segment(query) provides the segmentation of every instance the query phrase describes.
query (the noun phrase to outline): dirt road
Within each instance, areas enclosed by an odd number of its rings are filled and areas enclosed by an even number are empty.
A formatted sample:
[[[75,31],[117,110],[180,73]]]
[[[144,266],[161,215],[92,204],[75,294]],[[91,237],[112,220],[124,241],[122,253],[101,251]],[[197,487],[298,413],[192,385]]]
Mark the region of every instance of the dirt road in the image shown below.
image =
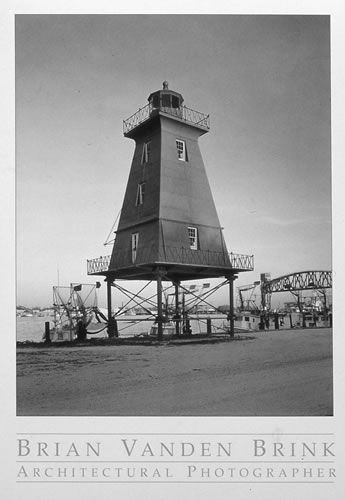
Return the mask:
[[[332,376],[332,329],[309,329],[262,332],[255,332],[250,339],[212,344],[139,346],[113,346],[50,348],[17,348],[17,415],[105,415],[151,416],[157,415],[186,416],[274,416],[333,415]]]

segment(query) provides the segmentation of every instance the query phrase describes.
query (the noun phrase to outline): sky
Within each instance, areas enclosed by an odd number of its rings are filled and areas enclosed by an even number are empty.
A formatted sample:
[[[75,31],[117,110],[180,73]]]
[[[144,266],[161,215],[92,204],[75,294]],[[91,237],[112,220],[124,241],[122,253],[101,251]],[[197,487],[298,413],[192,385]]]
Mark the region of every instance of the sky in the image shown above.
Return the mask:
[[[211,115],[211,131],[199,139],[199,143],[228,250],[237,253],[254,254],[255,272],[241,274],[236,284],[245,285],[259,279],[261,273],[269,272],[273,278],[301,270],[331,270],[331,117],[329,16],[135,15],[16,15],[16,207],[17,303],[28,306],[51,305],[53,285],[68,285],[72,282],[93,283],[95,279],[86,275],[86,260],[111,253],[112,247],[103,245],[121,208],[134,149],[134,141],[123,137],[122,121],[145,105],[150,93],[161,88],[163,80],[168,80],[170,88],[183,94],[186,106]],[[106,296],[104,285],[101,290],[101,301]]]

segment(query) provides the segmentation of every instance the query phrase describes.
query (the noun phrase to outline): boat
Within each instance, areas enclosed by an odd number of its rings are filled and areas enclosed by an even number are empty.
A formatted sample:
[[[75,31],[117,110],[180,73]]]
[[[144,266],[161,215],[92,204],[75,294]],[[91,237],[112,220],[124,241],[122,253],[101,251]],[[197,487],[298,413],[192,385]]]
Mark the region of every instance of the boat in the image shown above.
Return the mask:
[[[171,336],[175,335],[176,331],[175,323],[171,321],[162,324],[163,334],[163,336]],[[148,334],[151,336],[158,336],[158,325],[156,322],[155,324],[150,327]]]
[[[260,321],[260,315],[257,313],[253,311],[249,311],[243,310],[245,311],[240,311],[236,313],[234,324],[235,328],[242,330],[250,331],[253,330],[257,330],[259,329]]]

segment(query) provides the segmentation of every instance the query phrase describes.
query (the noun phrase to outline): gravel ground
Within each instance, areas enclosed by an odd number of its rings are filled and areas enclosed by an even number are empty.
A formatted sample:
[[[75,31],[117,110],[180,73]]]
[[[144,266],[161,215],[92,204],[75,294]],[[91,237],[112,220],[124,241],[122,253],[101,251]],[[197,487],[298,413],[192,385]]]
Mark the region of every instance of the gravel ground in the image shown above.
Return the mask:
[[[103,416],[107,415],[152,416],[324,416],[333,415],[332,329],[328,328],[315,329],[253,332],[249,338],[243,335],[239,341],[225,341],[209,344],[184,344],[169,343],[150,345],[111,345],[38,348],[17,347],[17,414],[30,416],[65,415]]]

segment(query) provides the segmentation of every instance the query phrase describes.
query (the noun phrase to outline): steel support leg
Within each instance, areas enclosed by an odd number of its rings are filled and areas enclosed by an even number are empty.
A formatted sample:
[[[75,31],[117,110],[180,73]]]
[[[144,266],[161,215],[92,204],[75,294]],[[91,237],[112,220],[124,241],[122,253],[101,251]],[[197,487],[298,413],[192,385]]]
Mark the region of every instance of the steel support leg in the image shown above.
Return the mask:
[[[108,321],[108,325],[107,329],[108,337],[111,338],[118,337],[118,333],[117,324],[116,320],[112,318],[112,299],[111,295],[112,291],[111,285],[112,287],[112,283],[109,279],[107,282],[107,303]]]
[[[158,336],[158,340],[162,340],[163,336],[163,319],[162,298],[162,280],[161,275],[158,271],[157,276],[157,307],[158,313],[157,322],[158,332],[157,330]]]
[[[230,337],[234,337],[234,286],[234,282],[236,278],[238,277],[233,275],[228,278],[229,280],[229,309],[230,333]]]
[[[180,331],[180,320],[179,301],[179,285],[177,284],[175,284],[175,319],[176,317],[175,329],[176,335],[179,335]]]

